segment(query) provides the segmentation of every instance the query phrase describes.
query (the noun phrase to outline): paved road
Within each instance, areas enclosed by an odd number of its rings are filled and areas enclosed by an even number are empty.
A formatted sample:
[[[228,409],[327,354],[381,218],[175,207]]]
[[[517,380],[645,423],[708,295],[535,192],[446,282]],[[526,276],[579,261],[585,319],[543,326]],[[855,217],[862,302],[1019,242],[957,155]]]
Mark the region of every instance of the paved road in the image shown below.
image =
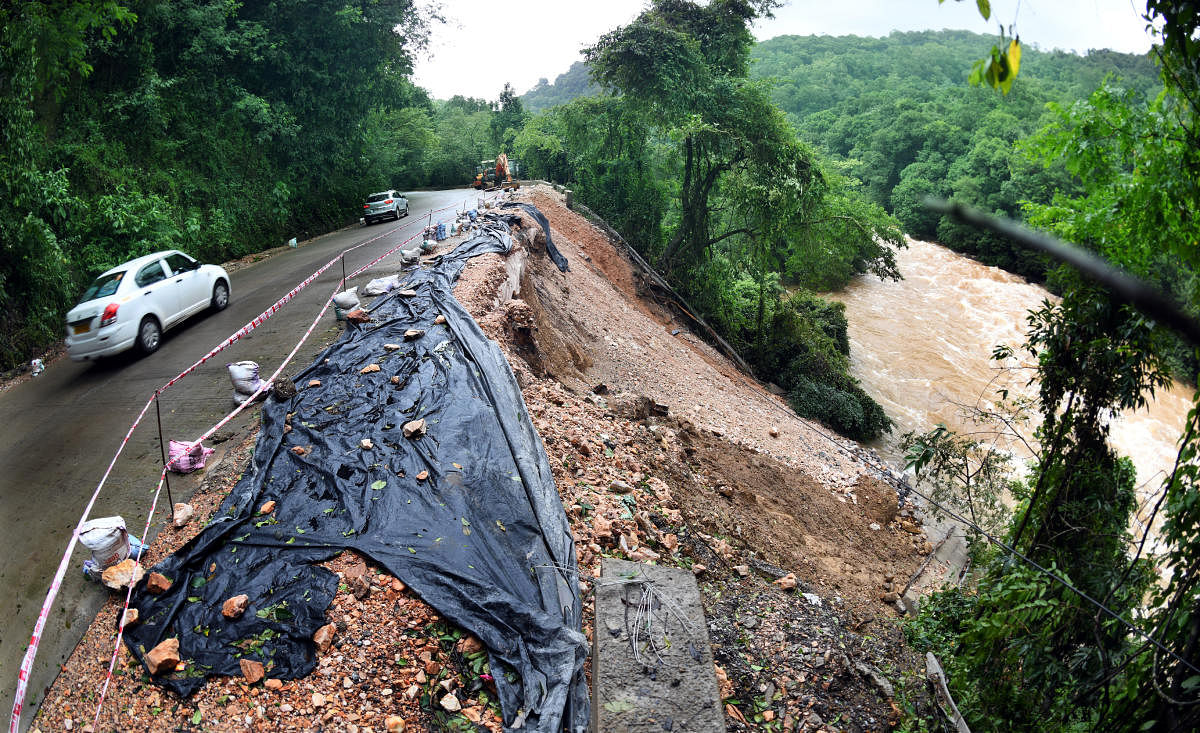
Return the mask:
[[[77,363],[64,359],[50,365],[43,374],[0,395],[0,542],[6,543],[0,561],[0,657],[1,715],[10,713],[19,665],[47,590],[75,524],[130,424],[153,392],[344,249],[374,237],[380,238],[346,256],[346,272],[353,271],[407,238],[426,223],[429,210],[476,199],[476,192],[465,189],[410,194],[410,217],[367,227],[357,226],[339,230],[231,273],[231,305],[219,314],[198,317],[165,335],[160,351],[144,359],[122,356],[102,363]],[[269,375],[300,337],[342,275],[336,264],[267,322],[163,394],[161,402],[164,438],[191,439],[219,420],[231,406],[232,390],[224,364],[245,359],[258,361]],[[33,710],[108,593],[83,579],[80,569],[88,551],[78,546],[46,627],[31,682],[27,710]],[[141,534],[161,465],[153,407],[128,443],[90,516],[122,515],[133,534]],[[285,373],[295,373],[308,364],[334,334],[332,310]],[[170,482],[177,502],[191,495],[198,482],[192,477],[176,477]],[[242,436],[250,427],[254,410],[234,427]],[[160,522],[168,505],[164,494],[155,519]],[[26,728],[33,714],[26,712],[22,721]]]

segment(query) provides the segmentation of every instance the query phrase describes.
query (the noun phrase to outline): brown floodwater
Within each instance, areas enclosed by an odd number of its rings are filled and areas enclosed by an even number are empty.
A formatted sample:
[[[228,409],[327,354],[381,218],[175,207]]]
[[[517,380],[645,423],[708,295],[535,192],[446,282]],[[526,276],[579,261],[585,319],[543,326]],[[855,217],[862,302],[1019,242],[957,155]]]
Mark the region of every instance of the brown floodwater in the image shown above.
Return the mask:
[[[873,446],[895,466],[904,463],[898,445],[901,434],[911,430],[928,430],[940,422],[960,432],[984,431],[963,416],[962,406],[992,406],[998,401],[997,389],[1007,385],[1012,393],[1034,394],[1027,368],[999,371],[991,356],[994,345],[1008,344],[1020,355],[1029,310],[1054,297],[1047,290],[997,268],[985,266],[935,244],[910,239],[908,248],[899,252],[896,260],[905,279],[897,283],[864,276],[830,297],[845,303],[851,344],[852,373],[897,424],[892,433]],[[1175,443],[1184,427],[1192,392],[1182,383],[1167,391],[1159,391],[1149,408],[1114,418],[1111,443],[1120,454],[1129,456],[1137,467],[1143,501],[1158,489],[1175,456]]]

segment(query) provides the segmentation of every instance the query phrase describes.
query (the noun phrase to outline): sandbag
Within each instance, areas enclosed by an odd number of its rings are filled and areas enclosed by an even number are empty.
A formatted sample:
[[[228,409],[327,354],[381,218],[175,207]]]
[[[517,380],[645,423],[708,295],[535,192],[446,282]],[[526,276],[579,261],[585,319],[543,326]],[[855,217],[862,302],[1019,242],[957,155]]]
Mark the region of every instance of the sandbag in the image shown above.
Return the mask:
[[[171,440],[169,444],[168,457],[168,467],[171,472],[182,474],[189,473],[204,467],[208,457],[212,455],[215,451],[202,445],[202,442],[190,442]]]
[[[124,520],[119,516],[90,519],[82,525],[79,537],[80,542],[91,551],[91,560],[101,571],[128,558],[130,553],[129,537]]]
[[[362,287],[362,293],[367,296],[376,296],[388,293],[399,286],[400,274],[373,279],[366,285]]]
[[[333,300],[335,317],[337,321],[345,321],[347,313],[360,307],[360,303],[357,293],[358,287],[335,294]]]
[[[360,305],[360,301],[357,295],[357,287],[336,294],[333,298],[334,305],[347,311],[352,310]]]
[[[241,395],[243,401],[265,385],[259,374],[259,366],[257,362],[247,360],[234,363],[227,364],[231,380],[236,394]]]

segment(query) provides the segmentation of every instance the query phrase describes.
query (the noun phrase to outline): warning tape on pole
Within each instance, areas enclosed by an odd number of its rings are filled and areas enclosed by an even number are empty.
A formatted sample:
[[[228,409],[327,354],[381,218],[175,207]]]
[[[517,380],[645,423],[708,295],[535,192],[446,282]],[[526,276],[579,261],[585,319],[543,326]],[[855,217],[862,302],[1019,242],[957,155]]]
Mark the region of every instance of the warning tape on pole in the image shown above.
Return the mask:
[[[344,250],[241,329],[223,341],[185,370],[171,379],[148,400],[122,440],[87,504],[74,530],[54,576],[41,609],[18,673],[18,681],[10,721],[10,733],[18,733],[34,659],[40,644],[51,607],[61,587],[71,556],[84,524],[127,443],[155,400],[167,389],[195,370],[202,364],[261,325],[290,301],[304,288],[344,257],[346,253],[376,241],[410,225],[409,222]],[[346,278],[356,276],[415,239],[418,235],[414,235]],[[201,440],[205,439],[243,410],[253,400],[247,400],[206,433]],[[288,357],[289,362],[315,326],[316,320]],[[318,316],[323,315],[332,299],[332,294]],[[441,212],[457,204],[433,210]],[[287,362],[271,377],[276,378]]]
[[[198,443],[209,438],[255,401],[279,376],[294,358],[303,344],[308,340],[327,311],[338,291],[335,287],[334,292],[330,294],[308,328],[289,353],[267,380],[262,380],[257,390],[237,406],[220,421],[208,429],[193,442]],[[131,601],[132,586],[127,592],[124,604],[119,611],[118,633],[104,683],[100,694],[95,713],[93,727],[98,729],[100,715],[114,671],[123,637],[125,613],[128,609]],[[155,490],[142,537],[148,536],[154,513],[164,484],[167,470],[178,458],[168,462],[161,471],[158,485]],[[416,239],[418,235],[413,235],[406,240],[355,271],[349,276],[347,280],[369,269]],[[136,562],[140,568],[141,560],[140,555]],[[346,283],[339,281],[342,287]]]

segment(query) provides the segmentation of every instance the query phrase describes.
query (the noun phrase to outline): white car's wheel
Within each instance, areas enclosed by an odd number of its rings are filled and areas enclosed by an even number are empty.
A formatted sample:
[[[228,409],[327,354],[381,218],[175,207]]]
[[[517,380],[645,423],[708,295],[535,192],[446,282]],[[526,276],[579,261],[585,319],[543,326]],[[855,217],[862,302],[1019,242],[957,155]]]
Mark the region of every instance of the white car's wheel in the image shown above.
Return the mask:
[[[229,286],[223,281],[219,280],[214,286],[212,295],[211,306],[214,311],[219,311],[223,310],[227,307],[229,300]]]
[[[138,329],[138,335],[136,341],[136,345],[138,349],[144,356],[152,353],[158,349],[161,342],[161,328],[157,320],[152,316],[145,316],[141,322]]]

